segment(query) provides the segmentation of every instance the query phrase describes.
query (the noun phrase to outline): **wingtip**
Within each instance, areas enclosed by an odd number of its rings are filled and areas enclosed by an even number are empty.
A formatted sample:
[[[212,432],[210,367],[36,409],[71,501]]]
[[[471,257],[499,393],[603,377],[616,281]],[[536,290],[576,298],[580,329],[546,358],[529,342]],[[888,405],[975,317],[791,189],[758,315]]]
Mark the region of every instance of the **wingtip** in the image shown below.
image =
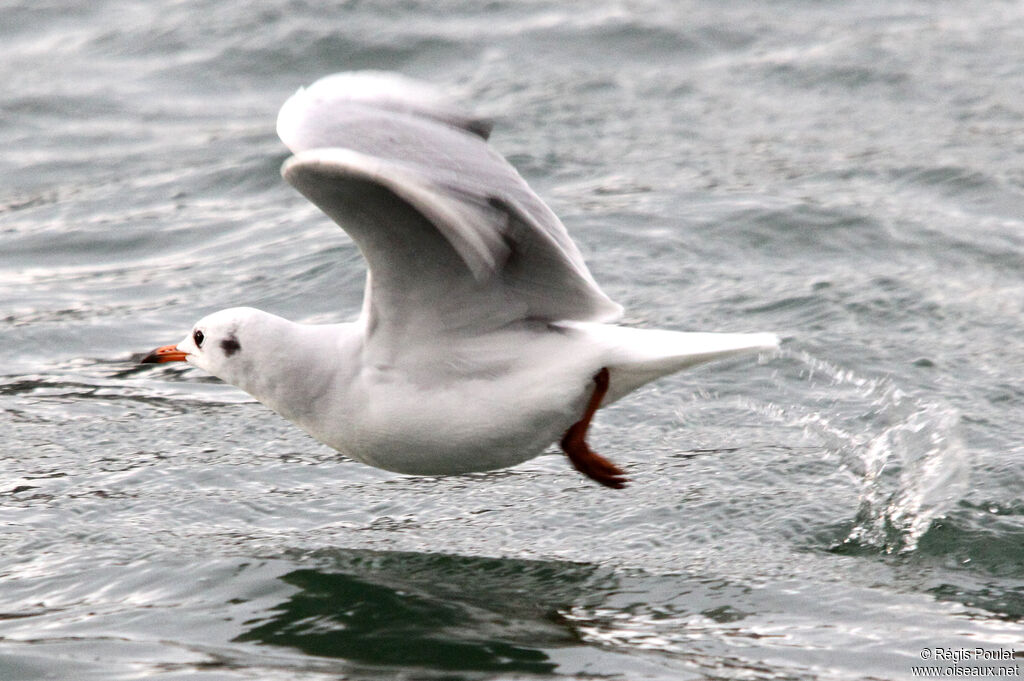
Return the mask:
[[[381,110],[417,116],[458,128],[487,140],[495,124],[492,119],[474,115],[460,106],[449,92],[432,84],[389,71],[352,71],[332,74],[322,77],[306,87],[301,87],[285,101],[278,112],[276,131],[283,143],[294,153],[310,149],[329,146],[332,128],[344,118],[345,107],[351,105],[376,107]]]
[[[296,136],[300,126],[304,99],[305,99],[306,87],[299,87],[283,104],[279,110],[275,126],[276,133],[281,141],[291,150],[295,151],[298,144]]]
[[[492,132],[495,125],[495,119],[487,117],[467,117],[465,120],[465,129],[475,134],[484,140],[488,140]]]

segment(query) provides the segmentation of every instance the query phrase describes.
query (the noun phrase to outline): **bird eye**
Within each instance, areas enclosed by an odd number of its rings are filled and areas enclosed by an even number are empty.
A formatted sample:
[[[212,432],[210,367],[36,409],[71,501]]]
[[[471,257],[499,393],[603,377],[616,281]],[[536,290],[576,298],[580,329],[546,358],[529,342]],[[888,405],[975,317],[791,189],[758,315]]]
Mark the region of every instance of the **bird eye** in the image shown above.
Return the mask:
[[[204,340],[204,335],[202,331],[197,328],[193,333],[193,339],[197,347],[201,347]]]

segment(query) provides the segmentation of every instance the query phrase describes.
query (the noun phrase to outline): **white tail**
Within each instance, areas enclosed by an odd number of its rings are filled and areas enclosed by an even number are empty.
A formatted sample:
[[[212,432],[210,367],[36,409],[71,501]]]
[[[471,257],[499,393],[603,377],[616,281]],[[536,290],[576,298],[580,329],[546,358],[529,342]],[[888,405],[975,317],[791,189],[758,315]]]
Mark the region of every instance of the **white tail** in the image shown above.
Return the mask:
[[[616,400],[648,382],[699,364],[741,355],[775,351],[779,345],[779,337],[772,333],[728,333],[682,332],[624,327],[606,324],[575,322],[563,322],[559,324],[587,334],[594,343],[605,348],[606,365],[611,373],[610,388],[606,403]]]

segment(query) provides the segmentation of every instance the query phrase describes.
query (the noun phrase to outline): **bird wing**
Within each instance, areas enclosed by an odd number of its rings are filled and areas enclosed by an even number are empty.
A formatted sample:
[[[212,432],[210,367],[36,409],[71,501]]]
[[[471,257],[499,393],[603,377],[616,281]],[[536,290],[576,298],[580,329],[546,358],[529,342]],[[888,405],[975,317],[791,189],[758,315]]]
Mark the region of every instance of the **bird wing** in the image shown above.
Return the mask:
[[[426,331],[444,336],[462,331],[477,332],[525,319],[546,320],[610,321],[621,316],[621,308],[600,290],[563,225],[503,157],[486,144],[490,123],[461,112],[430,87],[396,75],[371,72],[331,75],[296,93],[284,104],[278,118],[278,134],[294,154],[281,169],[285,179],[348,232],[367,260],[369,272],[363,314],[368,331],[391,345]]]

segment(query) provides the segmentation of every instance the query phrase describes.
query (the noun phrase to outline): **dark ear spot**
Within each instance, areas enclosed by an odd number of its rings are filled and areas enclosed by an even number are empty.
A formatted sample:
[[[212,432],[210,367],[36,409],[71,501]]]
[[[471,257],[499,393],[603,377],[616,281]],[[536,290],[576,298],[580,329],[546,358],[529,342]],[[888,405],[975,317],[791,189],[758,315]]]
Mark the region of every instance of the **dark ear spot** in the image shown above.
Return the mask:
[[[241,349],[240,343],[234,335],[230,335],[226,339],[222,340],[220,344],[226,356],[232,356]]]

